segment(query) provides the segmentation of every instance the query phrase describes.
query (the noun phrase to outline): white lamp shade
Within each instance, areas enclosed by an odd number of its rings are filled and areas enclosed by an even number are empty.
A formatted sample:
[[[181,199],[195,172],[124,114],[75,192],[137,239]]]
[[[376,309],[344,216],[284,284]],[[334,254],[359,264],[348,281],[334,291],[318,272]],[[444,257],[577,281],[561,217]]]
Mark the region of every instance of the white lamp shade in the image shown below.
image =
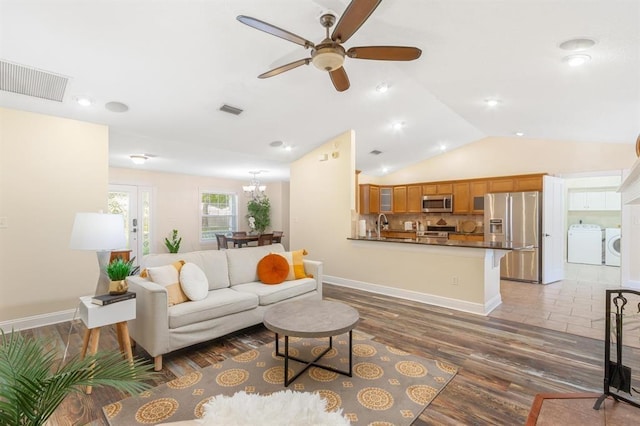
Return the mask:
[[[76,215],[71,235],[70,246],[71,249],[98,251],[104,251],[124,248],[126,244],[123,216],[119,214],[87,213],[76,213]]]

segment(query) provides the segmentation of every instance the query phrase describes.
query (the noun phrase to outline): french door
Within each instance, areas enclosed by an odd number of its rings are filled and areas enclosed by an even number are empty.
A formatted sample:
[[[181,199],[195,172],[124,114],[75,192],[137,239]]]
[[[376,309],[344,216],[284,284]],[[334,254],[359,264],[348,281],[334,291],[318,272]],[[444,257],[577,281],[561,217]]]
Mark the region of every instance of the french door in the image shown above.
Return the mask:
[[[127,249],[131,250],[130,258],[136,257],[135,264],[139,264],[139,257],[150,253],[152,233],[151,235],[151,196],[152,192],[150,187],[137,186],[133,185],[109,185],[108,202],[108,212],[114,214],[122,214],[125,222],[125,236],[127,243]]]

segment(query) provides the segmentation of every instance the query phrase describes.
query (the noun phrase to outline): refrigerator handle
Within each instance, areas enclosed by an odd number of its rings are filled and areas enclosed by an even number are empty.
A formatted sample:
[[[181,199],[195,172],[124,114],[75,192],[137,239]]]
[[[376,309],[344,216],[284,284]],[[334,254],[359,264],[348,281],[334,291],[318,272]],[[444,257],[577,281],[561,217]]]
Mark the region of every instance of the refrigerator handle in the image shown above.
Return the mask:
[[[511,194],[507,194],[507,222],[505,232],[506,233],[505,238],[505,242],[512,242],[512,233],[513,211],[513,199]]]

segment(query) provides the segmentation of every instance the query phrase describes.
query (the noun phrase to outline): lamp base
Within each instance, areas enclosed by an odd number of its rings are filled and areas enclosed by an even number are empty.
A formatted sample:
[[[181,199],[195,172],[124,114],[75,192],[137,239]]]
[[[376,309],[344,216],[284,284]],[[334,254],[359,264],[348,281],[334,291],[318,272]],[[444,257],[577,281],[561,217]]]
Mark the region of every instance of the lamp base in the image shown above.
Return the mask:
[[[111,252],[109,251],[98,251],[97,256],[99,267],[100,272],[95,291],[95,295],[103,295],[109,293],[110,280],[106,272],[106,269],[109,263]]]

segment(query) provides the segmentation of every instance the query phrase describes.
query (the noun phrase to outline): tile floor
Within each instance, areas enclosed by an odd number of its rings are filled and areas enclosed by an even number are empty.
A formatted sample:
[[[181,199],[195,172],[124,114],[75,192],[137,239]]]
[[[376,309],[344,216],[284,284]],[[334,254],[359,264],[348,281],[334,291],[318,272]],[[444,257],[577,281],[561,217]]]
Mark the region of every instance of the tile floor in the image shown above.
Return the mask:
[[[582,336],[604,340],[605,320],[605,289],[620,288],[620,267],[565,263],[565,280],[546,285],[529,284],[511,281],[501,281],[502,304],[491,312],[489,316],[529,324]],[[640,347],[640,325],[633,325],[625,329],[624,343],[636,347]],[[635,313],[630,310],[626,310],[630,315]],[[640,322],[640,317],[633,320]]]

